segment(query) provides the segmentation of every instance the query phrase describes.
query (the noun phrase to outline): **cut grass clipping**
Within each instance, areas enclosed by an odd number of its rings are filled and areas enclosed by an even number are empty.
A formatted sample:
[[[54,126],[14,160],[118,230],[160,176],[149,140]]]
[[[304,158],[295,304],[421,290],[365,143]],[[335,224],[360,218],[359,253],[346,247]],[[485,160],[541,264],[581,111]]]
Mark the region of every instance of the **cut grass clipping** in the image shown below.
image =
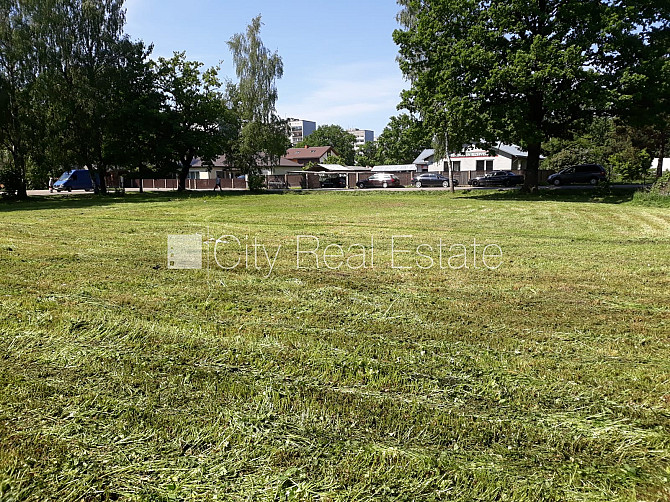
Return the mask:
[[[477,194],[353,192],[349,193],[222,196],[128,195],[122,198],[78,197],[0,205],[0,500],[545,500],[660,501],[670,499],[670,208],[644,207],[627,197],[528,200],[486,192]],[[168,235],[197,235],[201,238],[203,260],[200,270],[167,268]],[[499,267],[457,267],[462,257],[439,267],[440,238],[444,260],[466,248],[469,261],[473,244],[500,246]],[[351,256],[374,245],[374,266],[353,268],[363,259]],[[319,246],[318,254],[304,254],[297,269],[296,238],[305,235],[303,251]],[[264,257],[276,258],[271,273]]]

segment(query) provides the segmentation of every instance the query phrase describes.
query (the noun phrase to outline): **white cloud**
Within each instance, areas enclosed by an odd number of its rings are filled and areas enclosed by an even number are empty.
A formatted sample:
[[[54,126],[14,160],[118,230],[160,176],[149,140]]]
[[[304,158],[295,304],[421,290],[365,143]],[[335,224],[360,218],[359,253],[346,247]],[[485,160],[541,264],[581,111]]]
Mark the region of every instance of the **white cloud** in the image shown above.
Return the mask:
[[[390,116],[397,113],[396,108],[400,100],[399,95],[405,84],[399,69],[378,63],[359,63],[361,62],[333,67],[323,67],[299,82],[291,81],[280,83],[278,108],[282,115],[316,121],[320,125],[336,123],[346,128],[351,127],[371,129],[378,135],[386,124]]]

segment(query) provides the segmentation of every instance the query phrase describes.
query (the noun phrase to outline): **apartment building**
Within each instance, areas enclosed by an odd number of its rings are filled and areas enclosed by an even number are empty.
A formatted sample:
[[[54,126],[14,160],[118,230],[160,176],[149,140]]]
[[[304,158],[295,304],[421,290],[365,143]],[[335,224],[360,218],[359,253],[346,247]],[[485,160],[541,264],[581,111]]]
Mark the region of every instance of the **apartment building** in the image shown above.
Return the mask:
[[[289,124],[291,145],[295,145],[304,139],[310,134],[316,130],[316,122],[292,118],[288,118]]]
[[[360,149],[366,142],[370,142],[374,141],[374,132],[370,130],[353,129],[349,129],[346,131],[356,136],[356,141],[354,146],[356,150]]]

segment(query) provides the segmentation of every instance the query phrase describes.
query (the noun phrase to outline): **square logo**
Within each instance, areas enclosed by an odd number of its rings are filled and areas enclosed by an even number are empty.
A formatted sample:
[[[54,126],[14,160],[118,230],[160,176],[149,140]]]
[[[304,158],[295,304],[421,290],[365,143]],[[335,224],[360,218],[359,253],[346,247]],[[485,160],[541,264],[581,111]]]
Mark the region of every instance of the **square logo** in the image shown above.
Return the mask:
[[[168,235],[167,258],[167,263],[168,269],[202,269],[202,236],[199,234],[194,234],[190,235]]]

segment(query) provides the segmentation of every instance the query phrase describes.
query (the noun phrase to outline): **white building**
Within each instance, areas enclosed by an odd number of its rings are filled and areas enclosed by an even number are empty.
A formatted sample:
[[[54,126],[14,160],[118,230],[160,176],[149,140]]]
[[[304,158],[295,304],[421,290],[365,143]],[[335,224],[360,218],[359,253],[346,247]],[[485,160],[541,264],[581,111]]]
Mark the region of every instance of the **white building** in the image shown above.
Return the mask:
[[[496,170],[514,170],[525,169],[528,153],[513,145],[505,145],[500,143],[488,150],[475,147],[468,148],[463,152],[451,154],[452,165],[455,172],[462,171],[475,171],[488,172]],[[418,171],[443,172],[447,170],[445,163],[448,159],[435,159],[434,149],[425,149],[414,161]]]
[[[295,145],[304,139],[316,130],[316,122],[303,120],[299,119],[290,118],[288,119],[289,123],[291,145]]]
[[[360,149],[366,142],[370,142],[374,141],[374,131],[370,130],[348,129],[347,132],[352,134],[356,137],[356,141],[354,146],[355,150]]]

